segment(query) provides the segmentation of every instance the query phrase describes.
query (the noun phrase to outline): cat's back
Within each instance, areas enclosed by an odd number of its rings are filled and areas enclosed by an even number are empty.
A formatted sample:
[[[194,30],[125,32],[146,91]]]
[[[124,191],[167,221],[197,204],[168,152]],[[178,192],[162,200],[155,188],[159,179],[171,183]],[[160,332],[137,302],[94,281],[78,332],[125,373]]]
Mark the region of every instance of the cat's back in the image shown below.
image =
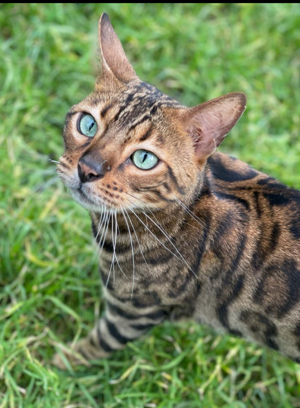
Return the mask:
[[[217,328],[224,328],[233,333],[237,333],[279,350],[295,359],[299,357],[300,315],[300,192],[282,184],[275,179],[252,168],[245,163],[221,153],[215,153],[208,160],[207,178],[210,190],[209,200],[214,222],[212,233],[213,238],[207,262],[202,264],[201,276],[208,274],[208,280],[204,279],[202,297],[198,299],[195,316],[197,320],[211,324]],[[209,259],[214,259],[215,268],[210,268]]]
[[[250,241],[249,248],[251,263],[257,268],[265,263],[266,259],[277,259],[277,266],[292,258],[300,271],[300,191],[286,186],[274,178],[254,169],[244,162],[221,153],[215,153],[208,159],[208,177],[211,191],[216,208],[220,207],[220,217],[225,204],[234,213],[238,213],[241,220],[239,237],[245,236],[245,240]]]
[[[274,178],[254,169],[246,163],[228,155],[216,152],[208,160],[208,176],[212,192],[217,196],[221,198],[223,193],[224,200],[228,196],[239,201],[238,199],[245,200],[243,203],[245,209],[251,212],[255,212],[258,218],[264,215],[270,215],[275,212],[278,216],[281,212],[287,221],[291,222],[291,218],[294,218],[297,214],[300,215],[300,191],[289,187],[280,182]],[[296,239],[300,239],[300,220],[293,219],[293,225],[291,231]]]

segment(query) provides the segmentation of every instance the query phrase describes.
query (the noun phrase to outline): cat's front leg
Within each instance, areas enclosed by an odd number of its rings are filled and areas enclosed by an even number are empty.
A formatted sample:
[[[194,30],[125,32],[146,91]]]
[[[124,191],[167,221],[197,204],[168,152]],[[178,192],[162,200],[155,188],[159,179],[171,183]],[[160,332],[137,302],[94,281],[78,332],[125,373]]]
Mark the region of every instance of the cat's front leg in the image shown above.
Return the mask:
[[[153,327],[165,320],[168,314],[166,311],[156,307],[155,308],[129,309],[125,303],[122,308],[121,304],[116,305],[109,302],[103,317],[98,321],[96,325],[91,331],[88,336],[78,341],[75,345],[71,346],[70,352],[63,353],[72,366],[83,364],[90,365],[89,361],[107,357],[115,351],[123,349],[127,343],[140,337]],[[62,369],[66,369],[66,365],[59,353],[56,353],[53,359],[53,364]]]

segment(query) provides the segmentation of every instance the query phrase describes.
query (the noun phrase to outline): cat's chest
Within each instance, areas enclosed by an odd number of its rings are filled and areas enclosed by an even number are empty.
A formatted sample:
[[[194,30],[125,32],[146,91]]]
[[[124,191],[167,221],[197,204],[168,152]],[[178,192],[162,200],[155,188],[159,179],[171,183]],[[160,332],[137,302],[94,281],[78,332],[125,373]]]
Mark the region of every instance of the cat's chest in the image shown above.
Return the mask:
[[[102,270],[102,284],[105,293],[116,299],[125,307],[141,309],[152,307],[164,309],[170,311],[170,318],[175,321],[184,318],[190,318],[194,315],[199,298],[206,293],[208,287],[201,277],[200,270],[197,274],[187,265],[182,261],[171,255],[167,261],[154,265],[142,263],[142,267],[129,261],[127,265],[122,265],[122,272],[118,265],[110,266],[108,270]],[[212,273],[212,262],[211,257],[204,255],[202,261],[202,268]],[[204,303],[208,302],[211,304],[213,298],[212,293],[210,293]],[[100,271],[105,264],[100,262]],[[218,263],[214,261],[214,267],[217,268]]]
[[[135,307],[162,306],[172,306],[188,302],[196,299],[198,291],[200,287],[200,281],[197,275],[192,271],[181,261],[175,257],[171,257],[167,260],[154,265],[145,262],[140,265],[134,264],[130,259],[127,264],[120,265],[116,264],[112,266],[107,270],[105,262],[100,262],[100,269],[102,281],[102,285],[115,297],[121,300],[130,301]]]

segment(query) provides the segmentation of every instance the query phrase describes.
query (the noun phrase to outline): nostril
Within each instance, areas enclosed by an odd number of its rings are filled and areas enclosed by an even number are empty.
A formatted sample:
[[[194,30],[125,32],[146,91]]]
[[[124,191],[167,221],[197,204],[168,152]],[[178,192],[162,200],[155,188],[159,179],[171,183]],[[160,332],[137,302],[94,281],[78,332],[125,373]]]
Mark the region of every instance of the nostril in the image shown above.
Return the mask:
[[[87,178],[89,181],[95,178],[97,178],[97,175],[96,175],[92,173],[88,173],[87,176]]]

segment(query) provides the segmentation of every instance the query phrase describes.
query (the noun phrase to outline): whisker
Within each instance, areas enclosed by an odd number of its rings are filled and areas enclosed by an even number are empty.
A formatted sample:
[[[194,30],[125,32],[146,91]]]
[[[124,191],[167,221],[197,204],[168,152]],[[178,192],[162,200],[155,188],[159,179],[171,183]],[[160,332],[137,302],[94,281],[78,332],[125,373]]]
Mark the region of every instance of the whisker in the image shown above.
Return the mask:
[[[146,225],[140,218],[133,210],[134,209],[130,208],[130,212],[131,210],[133,213],[140,221],[151,234],[159,243],[175,257],[182,262],[185,263],[189,270],[198,278],[194,271],[191,268],[187,263],[181,254],[169,238],[164,234],[167,238],[171,244],[179,254],[181,258],[180,258],[175,254],[161,241],[159,239]],[[144,213],[144,215],[150,219],[153,223],[157,225],[153,220]],[[160,229],[158,226],[157,227]]]
[[[200,226],[205,227],[205,225],[202,220],[199,219],[189,208],[185,206],[185,204],[178,199],[177,200],[178,204],[181,205],[182,208],[197,222]]]
[[[98,226],[98,230],[95,239],[98,244],[98,249],[99,251],[100,244],[102,241],[103,233],[105,224],[106,224],[107,211],[106,208],[105,208],[101,218],[103,217],[102,222],[100,218],[100,220]],[[101,231],[101,235],[98,241],[97,240],[97,239],[100,234]],[[101,221],[101,226],[100,224]]]
[[[110,276],[113,264],[113,258],[111,264],[109,271],[105,286],[107,287],[110,279]],[[109,220],[107,225],[107,229],[108,231],[109,221],[110,223],[111,214],[109,214]],[[105,239],[104,239],[102,247],[102,249],[105,241]],[[106,234],[105,237],[106,239]]]
[[[140,242],[139,240],[133,224],[126,209],[124,207],[125,212],[127,215],[130,223],[132,227],[137,240],[140,251],[143,258],[150,272],[150,268],[145,258],[143,251],[141,247]]]
[[[120,269],[124,276],[126,276],[126,275],[120,265],[118,259],[116,250],[117,236],[117,230],[118,226],[117,219],[116,211],[114,212],[115,222],[115,243],[113,243],[114,249],[115,258],[118,265]]]
[[[107,211],[105,222],[105,226],[104,226],[100,241],[99,242],[99,246],[100,248],[99,253],[99,257],[101,253],[104,245],[108,230],[110,214],[109,215],[109,211]]]
[[[106,213],[102,212],[101,215],[100,219],[98,224],[97,233],[95,237],[96,243],[97,241],[97,239],[99,235],[102,225],[102,222],[104,218],[104,214]]]
[[[99,250],[99,246],[100,238],[99,241],[97,239],[100,234],[100,231],[103,231],[104,221],[104,219],[106,214],[106,210],[104,207],[104,211],[101,213],[101,217],[100,220],[98,224],[97,233],[95,237],[94,235],[94,239],[96,243],[96,250],[94,255],[95,255],[97,260],[99,260],[99,254],[100,256]]]
[[[112,224],[111,227],[111,236],[113,248],[112,266],[113,268],[113,281],[115,281],[115,268],[114,263],[115,257],[115,253],[114,236],[114,217],[113,215],[115,214],[112,214],[111,219],[112,222],[110,223]]]
[[[166,211],[163,209],[159,209],[161,208],[157,209],[157,213],[158,212],[160,211],[164,213],[169,217],[178,220],[178,217],[174,217],[176,216],[170,214]],[[122,193],[124,193],[139,201],[144,204],[145,204],[144,201],[143,201],[137,197],[129,193],[125,192]],[[191,224],[186,221],[183,221],[184,224],[188,225],[196,230],[198,230],[198,228]],[[150,211],[153,215],[153,212],[149,209],[151,208],[147,208],[147,211]],[[183,208],[182,206],[183,210],[186,210]]]
[[[125,221],[128,229],[130,240],[132,252],[132,259],[133,277],[132,287],[131,298],[133,295],[134,287],[135,271],[134,254],[134,250],[133,245],[132,238],[129,226],[127,220],[127,219],[123,210],[123,207],[120,207]]]
[[[150,217],[144,212],[143,212],[146,217],[152,222],[153,222],[156,227],[160,230],[171,244],[176,251],[179,255],[181,259],[193,274],[197,277],[197,276],[190,266],[186,261],[180,252],[172,241],[172,240],[169,234],[159,225]],[[155,219],[157,220],[153,213],[152,213]]]

